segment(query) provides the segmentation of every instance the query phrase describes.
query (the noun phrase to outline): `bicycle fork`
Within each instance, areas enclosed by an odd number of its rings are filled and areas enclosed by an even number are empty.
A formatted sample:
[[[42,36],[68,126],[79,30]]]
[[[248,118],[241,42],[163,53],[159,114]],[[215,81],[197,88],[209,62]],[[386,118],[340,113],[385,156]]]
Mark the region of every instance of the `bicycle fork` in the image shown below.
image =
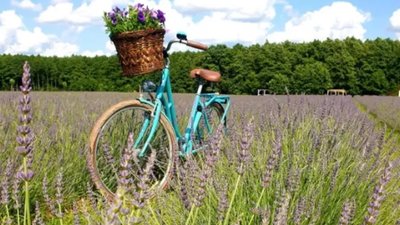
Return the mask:
[[[145,119],[143,123],[138,136],[135,141],[134,146],[135,149],[137,149],[140,143],[145,139],[145,142],[138,155],[138,157],[142,157],[145,155],[148,148],[157,130],[159,124],[161,113],[162,106],[160,101],[157,99],[153,109],[151,112],[146,112]],[[150,126],[150,133],[145,138],[146,131],[147,131]]]

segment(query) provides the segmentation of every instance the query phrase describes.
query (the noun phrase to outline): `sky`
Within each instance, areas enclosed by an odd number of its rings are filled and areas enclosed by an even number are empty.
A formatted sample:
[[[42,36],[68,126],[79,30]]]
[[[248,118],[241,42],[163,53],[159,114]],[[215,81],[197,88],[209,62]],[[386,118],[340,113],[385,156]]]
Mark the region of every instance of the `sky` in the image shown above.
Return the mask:
[[[389,38],[395,40],[400,40],[400,0],[353,0],[341,1],[319,0],[141,0],[140,2],[154,9],[160,9],[165,12],[167,33],[164,41],[174,38],[177,32],[186,32],[188,39],[202,42],[209,45],[224,44],[229,46],[239,43],[246,46],[268,42],[281,42],[285,41],[300,42],[307,42],[315,40],[336,39],[343,39],[347,37],[353,37],[363,40],[381,38]],[[90,56],[115,54],[115,49],[106,32],[102,18],[103,12],[111,10],[114,5],[124,8],[128,5],[134,5],[139,1],[127,0],[0,0],[0,54],[19,54],[53,56],[85,55]]]

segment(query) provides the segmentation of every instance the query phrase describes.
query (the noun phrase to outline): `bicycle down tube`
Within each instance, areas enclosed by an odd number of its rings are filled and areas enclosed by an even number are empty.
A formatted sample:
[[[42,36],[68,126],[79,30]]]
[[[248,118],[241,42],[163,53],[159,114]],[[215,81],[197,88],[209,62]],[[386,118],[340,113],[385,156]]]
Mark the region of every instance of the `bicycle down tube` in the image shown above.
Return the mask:
[[[169,68],[165,67],[163,70],[161,82],[156,91],[156,95],[155,102],[149,101],[143,98],[138,98],[141,103],[152,105],[154,108],[151,117],[153,117],[153,122],[151,125],[150,132],[146,138],[146,141],[142,149],[139,154],[140,157],[144,155],[156,131],[159,124],[159,120],[162,112],[163,112],[172,125],[174,130],[175,135],[176,135],[178,140],[180,140],[181,136],[177,122],[176,113],[172,93],[172,91],[169,74]],[[143,135],[139,135],[139,136],[135,142],[136,147],[141,141],[144,138]],[[168,96],[165,98],[164,92]],[[164,112],[161,111],[164,109]]]

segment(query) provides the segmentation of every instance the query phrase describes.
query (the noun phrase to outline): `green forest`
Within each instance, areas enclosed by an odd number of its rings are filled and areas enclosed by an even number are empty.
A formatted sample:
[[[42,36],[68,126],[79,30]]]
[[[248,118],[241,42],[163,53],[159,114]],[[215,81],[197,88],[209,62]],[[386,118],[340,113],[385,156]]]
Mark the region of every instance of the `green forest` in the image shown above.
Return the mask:
[[[215,90],[227,94],[256,94],[258,89],[268,89],[268,93],[275,94],[282,94],[288,92],[292,94],[325,94],[327,89],[334,88],[346,89],[351,95],[385,95],[396,94],[400,86],[400,41],[388,39],[379,39],[362,41],[354,38],[349,38],[342,40],[335,40],[315,41],[307,43],[294,43],[290,42],[257,44],[249,46],[238,44],[230,47],[225,45],[212,45],[207,52],[176,52],[171,55],[171,80],[174,92],[195,92],[196,82],[188,76],[191,69],[199,67],[221,71],[222,81],[217,84],[212,84]],[[56,91],[137,91],[142,80],[151,80],[157,82],[160,78],[160,73],[133,77],[124,77],[116,56],[109,56],[86,57],[77,55],[69,57],[52,57],[17,55],[0,55],[0,90],[15,90],[20,80],[23,62],[28,61],[31,66],[32,81],[34,90]]]

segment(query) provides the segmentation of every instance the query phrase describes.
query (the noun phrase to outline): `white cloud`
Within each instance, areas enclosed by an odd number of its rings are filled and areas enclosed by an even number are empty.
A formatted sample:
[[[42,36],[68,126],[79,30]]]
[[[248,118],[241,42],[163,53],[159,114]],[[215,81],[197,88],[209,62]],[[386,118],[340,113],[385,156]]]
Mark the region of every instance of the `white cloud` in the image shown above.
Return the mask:
[[[82,32],[85,28],[85,26],[78,25],[76,26],[72,25],[74,26],[70,26],[68,31],[72,32],[73,33],[78,33]]]
[[[275,11],[274,6],[277,0],[249,0],[245,1],[239,0],[205,0],[201,1],[195,0],[175,0],[173,3],[177,8],[184,12],[194,13],[203,12],[213,12],[211,13],[219,12],[224,13],[226,18],[231,19],[246,20],[250,20],[263,18],[272,19],[275,17]]]
[[[267,39],[271,41],[311,41],[315,39],[340,38],[351,36],[362,39],[366,31],[362,25],[369,19],[370,15],[358,9],[350,3],[339,1],[299,16],[295,9],[285,0],[226,0],[149,0],[145,3],[152,8],[162,9],[166,14],[166,25],[167,33],[165,40],[174,39],[176,33],[182,31],[186,32],[189,39],[196,40],[207,44],[230,43],[240,43],[246,45],[258,43],[262,43]],[[63,42],[59,38],[43,33],[38,27],[30,31],[23,27],[22,20],[13,12],[8,12],[9,16],[14,17],[16,23],[5,17],[3,26],[2,15],[0,13],[0,34],[12,30],[12,35],[0,36],[0,50],[6,48],[4,42],[15,52],[22,51],[39,52],[49,55],[53,54],[58,55],[83,54],[89,56],[93,56],[97,54],[115,54],[115,47],[109,40],[103,49],[96,51],[87,51],[79,52],[79,47],[75,44]],[[110,11],[113,5],[126,6],[128,3],[132,5],[138,2],[138,0],[85,0],[78,4],[70,0],[51,0],[50,5],[42,11],[36,19],[39,23],[64,23],[68,26],[66,30],[77,33],[92,25],[103,26],[102,15],[104,11]],[[276,15],[275,6],[281,4],[284,12],[292,18],[287,22],[283,31],[271,33],[272,22]],[[397,25],[391,21],[393,27],[398,26],[400,31],[400,9],[391,16],[399,15],[392,21],[397,21]],[[11,0],[18,3],[35,1],[33,0]],[[178,46],[178,50],[189,49],[185,46]],[[24,37],[32,37],[24,42]],[[32,40],[40,40],[35,44]],[[15,40],[10,42],[10,37]]]
[[[392,27],[397,30],[400,30],[400,9],[397,9],[397,10],[393,12],[392,16],[390,18],[390,22]]]
[[[112,41],[111,42],[110,40],[106,42],[106,50],[111,53],[114,54],[116,53],[116,50],[114,45]]]
[[[0,26],[10,30],[13,30],[22,27],[23,25],[22,19],[16,14],[14,10],[7,10],[0,13]]]
[[[14,54],[40,54],[49,56],[50,55],[64,56],[79,53],[79,48],[77,45],[60,41],[55,35],[48,34],[44,33],[40,27],[35,27],[31,30],[24,25],[21,17],[12,10],[9,10],[0,12],[0,51],[5,53]]]
[[[52,4],[56,4],[65,2],[69,2],[72,0],[52,0],[51,2]]]
[[[41,55],[46,56],[59,56],[61,57],[66,56],[70,56],[74,54],[78,54],[79,50],[79,48],[77,45],[69,43],[63,42],[54,42],[56,43],[51,43],[50,47],[42,51]]]
[[[271,21],[276,15],[274,6],[278,0],[249,0],[245,3],[240,0],[221,0],[217,1],[211,0],[200,1],[192,0],[160,0],[157,4],[155,0],[151,0],[146,2],[149,7],[161,9],[166,13],[166,28],[169,32],[166,37],[167,40],[173,37],[178,31],[185,31],[191,39],[196,39],[207,43],[240,42],[247,44],[259,43],[264,41],[267,32],[272,26]],[[53,0],[53,4],[49,6],[37,17],[37,21],[42,23],[57,22],[63,22],[75,26],[81,26],[80,31],[85,26],[92,24],[103,25],[102,17],[103,11],[110,11],[113,5],[117,5],[124,6],[128,4],[134,5],[137,1],[121,0],[91,0],[83,2],[81,5],[74,5],[71,1],[59,0]],[[204,13],[199,14],[200,11]]]
[[[166,12],[166,29],[170,31],[166,39],[172,38],[177,32],[182,31],[186,32],[189,39],[197,40],[209,44],[233,42],[240,42],[244,44],[264,43],[267,31],[272,27],[271,21],[275,15],[274,4],[278,1],[272,0],[249,0],[245,3],[240,0],[223,0],[219,1],[207,0],[203,1],[187,0],[175,0],[173,3],[168,0],[160,0],[157,7]],[[197,16],[200,18],[193,19]]]
[[[283,11],[290,17],[294,17],[298,16],[298,14],[294,7],[290,3],[285,0],[278,0],[278,3],[282,5],[283,7]]]
[[[70,19],[70,15],[73,9],[73,3],[69,2],[62,2],[54,5],[50,5],[47,9],[40,13],[39,17],[37,18],[38,22],[44,23],[49,22],[54,22],[69,21]]]
[[[0,48],[10,41],[13,35],[15,35],[16,31],[24,26],[21,18],[16,14],[14,10],[8,10],[6,11],[0,12]]]
[[[19,29],[15,31],[15,34],[13,38],[14,42],[11,43],[7,45],[6,44],[5,53],[9,53],[14,54],[19,53],[32,52],[39,53],[41,50],[41,46],[49,42],[51,38],[51,36],[45,35],[39,27],[36,27],[31,31],[24,29]]]
[[[12,0],[11,3],[12,5],[20,8],[36,10],[41,10],[42,6],[40,4],[36,4],[34,3],[30,0],[22,0],[20,1],[16,0]]]
[[[88,57],[92,57],[105,55],[105,53],[104,52],[100,50],[95,51],[91,51],[85,50],[87,51],[83,51],[80,55],[86,56]]]
[[[189,28],[190,35],[194,38],[203,41],[207,43],[212,43],[241,42],[246,44],[250,44],[259,43],[265,41],[266,30],[272,26],[270,22],[265,21],[255,22],[251,22],[232,20],[228,19],[223,13],[214,13],[210,16],[207,16]]]
[[[104,11],[109,11],[113,5],[118,4],[127,4],[129,0],[95,0],[85,1],[79,6],[76,8],[72,2],[65,0],[53,0],[53,3],[40,13],[36,20],[41,23],[58,22],[64,22],[69,23],[75,25],[82,25],[97,24],[102,21],[101,17],[102,17]]]
[[[392,16],[390,18],[390,22],[391,26],[394,30],[396,32],[396,36],[400,39],[400,9],[397,9],[397,10],[393,12]]]
[[[350,3],[348,2],[335,2],[328,6],[325,6],[316,11],[308,12],[301,16],[290,20],[286,23],[284,31],[275,32],[267,36],[268,40],[274,42],[279,42],[287,40],[296,42],[311,41],[316,39],[323,40],[327,38],[337,39],[342,39],[351,36],[361,39],[364,39],[364,35],[366,31],[362,24],[370,19],[370,14],[363,12]]]

